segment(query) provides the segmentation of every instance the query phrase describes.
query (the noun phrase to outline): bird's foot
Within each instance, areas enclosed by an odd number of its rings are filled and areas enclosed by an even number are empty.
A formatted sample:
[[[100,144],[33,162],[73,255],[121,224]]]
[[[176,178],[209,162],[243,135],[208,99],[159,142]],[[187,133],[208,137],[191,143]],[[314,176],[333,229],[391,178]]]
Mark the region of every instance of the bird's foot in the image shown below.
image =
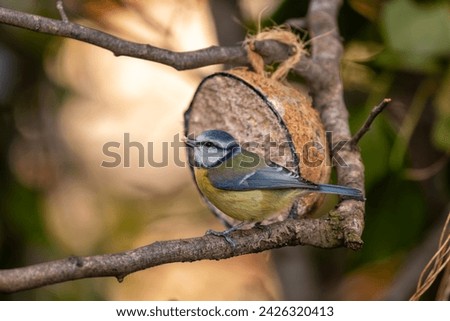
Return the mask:
[[[229,234],[237,230],[244,225],[244,222],[241,223],[236,225],[224,231],[220,231],[208,230],[206,231],[205,235],[216,235],[214,236],[222,237],[229,243],[233,250],[233,252],[236,247],[236,244]]]
[[[230,234],[228,233],[233,232],[228,230],[220,232],[221,231],[207,230],[206,235],[215,235],[213,236],[223,237],[230,245],[233,249],[233,251],[236,247],[236,244],[234,240],[228,235]]]

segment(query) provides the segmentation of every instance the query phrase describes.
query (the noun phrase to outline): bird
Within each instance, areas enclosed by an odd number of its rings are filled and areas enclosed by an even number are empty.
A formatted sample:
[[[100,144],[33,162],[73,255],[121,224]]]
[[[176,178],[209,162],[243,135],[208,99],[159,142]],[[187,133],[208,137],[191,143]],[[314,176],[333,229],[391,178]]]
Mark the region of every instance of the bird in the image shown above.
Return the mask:
[[[257,154],[244,149],[231,134],[222,130],[213,129],[203,131],[197,136],[188,135],[184,142],[191,151],[192,159],[191,164],[194,168],[195,181],[200,191],[207,200],[225,214],[241,222],[222,232],[211,231],[207,234],[223,235],[230,244],[234,243],[227,235],[233,231],[250,222],[258,223],[292,205],[299,196],[314,192],[319,193],[336,194],[360,201],[365,201],[362,191],[351,187],[327,184],[319,184],[308,181],[296,173],[278,164],[265,159]]]

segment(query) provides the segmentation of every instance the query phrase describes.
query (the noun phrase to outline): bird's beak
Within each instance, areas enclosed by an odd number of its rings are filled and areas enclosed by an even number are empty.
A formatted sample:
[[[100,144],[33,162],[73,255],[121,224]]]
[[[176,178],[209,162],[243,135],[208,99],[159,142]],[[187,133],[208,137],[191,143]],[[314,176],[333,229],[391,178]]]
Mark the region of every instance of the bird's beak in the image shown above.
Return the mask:
[[[187,147],[192,147],[192,148],[196,146],[196,142],[195,139],[192,139],[188,137],[185,137],[184,140],[185,145],[189,146]]]

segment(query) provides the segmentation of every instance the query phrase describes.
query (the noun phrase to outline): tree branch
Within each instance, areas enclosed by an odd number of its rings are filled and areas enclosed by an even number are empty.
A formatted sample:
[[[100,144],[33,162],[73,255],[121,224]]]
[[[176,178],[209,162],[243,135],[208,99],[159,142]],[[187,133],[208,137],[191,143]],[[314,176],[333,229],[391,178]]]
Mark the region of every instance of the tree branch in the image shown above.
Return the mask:
[[[288,246],[301,245],[310,245],[328,248],[334,248],[342,245],[343,233],[341,229],[339,220],[328,218],[329,219],[288,220],[260,228],[238,231],[231,234],[236,244],[234,250],[224,238],[211,235],[194,238],[156,242],[152,244],[132,250],[120,253],[83,257],[75,257],[18,268],[5,270],[0,270],[0,292],[9,293],[77,279],[112,276],[121,281],[127,275],[137,271],[164,264],[176,262],[191,262],[205,259],[216,260]]]
[[[301,75],[308,81],[313,99],[314,105],[319,111],[326,131],[332,132],[333,142],[349,142],[351,137],[348,120],[348,112],[343,97],[343,85],[340,76],[340,62],[343,49],[337,23],[337,16],[342,0],[315,0],[310,3],[307,18],[312,44],[312,61],[305,65],[299,64],[295,67],[294,71]],[[331,149],[331,158],[339,157],[346,163],[336,166],[338,185],[352,186],[364,191],[364,168],[359,150],[350,144],[346,143],[338,150]],[[345,245],[350,248],[359,249],[363,244],[361,237],[364,226],[364,202],[352,201],[340,201],[336,210],[340,215],[344,227]]]
[[[225,240],[211,235],[196,238],[158,242],[130,251],[114,254],[85,257],[76,257],[14,269],[0,270],[0,292],[13,292],[81,278],[113,276],[121,280],[130,273],[162,264],[210,259],[215,260],[287,246],[300,245],[309,245],[325,248],[344,246],[358,250],[362,245],[361,236],[364,224],[364,203],[353,200],[342,200],[335,209],[324,218],[316,219],[287,220],[265,228],[233,232],[232,237],[236,244],[234,251]],[[343,89],[339,74],[339,68],[342,49],[337,26],[337,15],[342,0],[312,0],[306,20],[313,38],[311,58],[304,56],[296,66],[294,70],[308,81],[312,92],[314,104],[319,110],[326,130],[332,132],[335,139],[349,141],[351,136],[348,124],[348,114],[343,99]],[[71,38],[85,42],[110,50],[117,56],[122,55],[144,59],[168,65],[180,70],[188,69],[223,63],[241,65],[248,63],[246,52],[241,46],[227,47],[219,47],[215,46],[190,52],[174,52],[149,45],[130,42],[100,31],[70,22],[51,19],[15,11],[10,9],[0,8],[0,23],[7,24],[43,33]],[[363,189],[364,185],[364,169],[358,149],[346,144],[338,153],[345,161],[347,166],[337,166],[338,183],[348,185]],[[268,40],[256,43],[255,48],[265,59],[266,63],[283,60],[289,55],[289,48],[277,42]]]
[[[42,33],[69,38],[92,44],[110,51],[116,56],[126,56],[148,60],[170,66],[178,70],[192,69],[217,64],[244,65],[248,63],[247,55],[245,49],[241,46],[231,46],[227,47],[213,46],[199,50],[184,52],[175,52],[153,46],[149,44],[141,44],[125,40],[98,30],[80,25],[69,21],[68,19],[58,20],[43,17],[0,7],[0,23],[22,28]],[[276,41],[262,41],[254,47],[263,57],[267,57],[266,63],[271,63],[275,61],[282,61],[288,57],[288,47]],[[60,13],[65,11],[59,9]],[[305,60],[304,64],[308,64]]]

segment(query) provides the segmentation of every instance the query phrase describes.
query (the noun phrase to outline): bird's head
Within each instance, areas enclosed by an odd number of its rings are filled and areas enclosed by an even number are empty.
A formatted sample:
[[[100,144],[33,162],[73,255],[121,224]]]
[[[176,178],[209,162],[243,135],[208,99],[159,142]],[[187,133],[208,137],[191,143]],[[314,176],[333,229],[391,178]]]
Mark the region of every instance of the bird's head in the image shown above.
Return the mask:
[[[203,132],[194,138],[188,136],[185,141],[186,145],[193,150],[194,166],[196,167],[209,168],[218,166],[231,157],[240,152],[240,147],[239,145],[233,136],[226,132],[221,130],[208,130]]]

